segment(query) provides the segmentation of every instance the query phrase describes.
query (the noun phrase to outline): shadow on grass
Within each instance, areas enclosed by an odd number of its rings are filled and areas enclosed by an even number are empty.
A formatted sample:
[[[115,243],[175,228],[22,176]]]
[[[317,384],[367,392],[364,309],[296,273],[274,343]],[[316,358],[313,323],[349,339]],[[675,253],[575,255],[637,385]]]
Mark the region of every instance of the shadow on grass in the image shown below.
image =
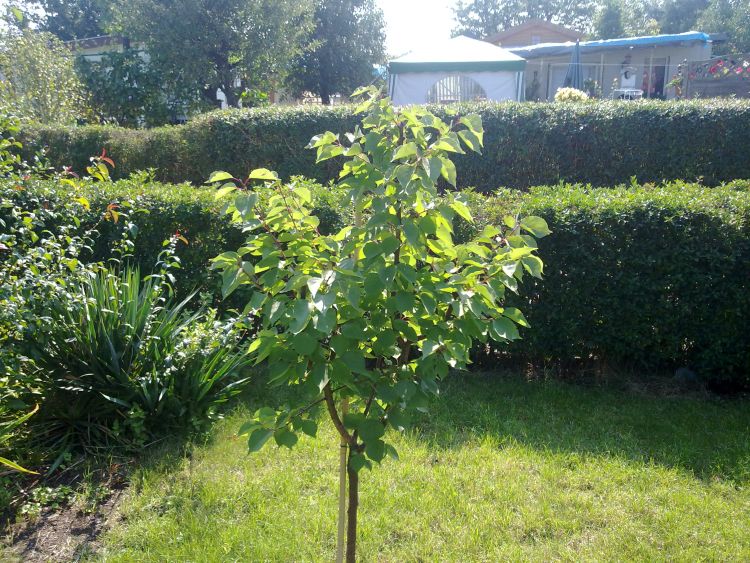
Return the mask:
[[[610,455],[641,462],[647,462],[685,469],[702,478],[730,479],[740,483],[750,482],[750,400],[743,398],[724,399],[715,396],[695,395],[662,396],[607,387],[589,387],[559,382],[530,382],[518,377],[472,373],[453,376],[444,386],[441,398],[432,405],[430,413],[418,426],[425,439],[439,448],[459,447],[474,439],[489,435],[502,444],[516,443],[554,452],[588,455]]]

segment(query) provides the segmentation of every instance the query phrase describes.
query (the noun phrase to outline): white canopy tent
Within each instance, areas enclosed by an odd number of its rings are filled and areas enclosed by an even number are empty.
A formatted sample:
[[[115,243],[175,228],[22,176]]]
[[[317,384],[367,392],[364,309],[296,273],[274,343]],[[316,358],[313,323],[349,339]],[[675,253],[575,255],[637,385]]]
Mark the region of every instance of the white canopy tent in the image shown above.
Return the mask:
[[[523,99],[523,73],[526,63],[524,59],[498,46],[463,36],[459,36],[426,49],[410,53],[389,62],[389,94],[395,105],[443,103],[481,99],[498,101]]]

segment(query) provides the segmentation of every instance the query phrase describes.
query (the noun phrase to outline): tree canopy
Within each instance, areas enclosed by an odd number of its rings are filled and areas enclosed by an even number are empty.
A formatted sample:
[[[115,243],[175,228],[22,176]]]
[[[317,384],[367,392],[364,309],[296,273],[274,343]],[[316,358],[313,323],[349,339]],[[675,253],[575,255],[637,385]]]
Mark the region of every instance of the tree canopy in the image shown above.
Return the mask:
[[[85,90],[74,69],[74,58],[69,50],[59,39],[48,33],[26,29],[18,33],[9,33],[0,37],[0,72],[4,78],[0,85],[0,102],[12,109],[14,114],[22,118],[46,124],[70,124],[83,117],[87,112]]]
[[[215,105],[219,103],[218,88],[225,94],[228,106],[237,106],[242,98],[255,90],[269,90],[288,74],[293,60],[305,50],[312,25],[313,6],[310,0],[185,0],[119,0],[113,9],[115,28],[135,41],[143,42],[153,65],[168,82],[179,85],[186,91],[201,92],[204,99]]]
[[[348,94],[358,87],[371,82],[373,78],[373,65],[384,62],[385,54],[384,47],[385,37],[383,13],[372,0],[316,0],[314,17],[315,27],[311,37],[313,47],[300,56],[290,77],[293,90],[298,93],[307,91],[319,95],[324,104],[328,104],[332,95],[337,93]]]
[[[585,0],[581,1],[569,0],[459,0],[453,9],[456,26],[453,31],[454,35],[465,35],[476,38],[483,38],[495,33],[531,20],[541,20],[555,23],[581,31],[587,31],[596,4],[596,0]]]

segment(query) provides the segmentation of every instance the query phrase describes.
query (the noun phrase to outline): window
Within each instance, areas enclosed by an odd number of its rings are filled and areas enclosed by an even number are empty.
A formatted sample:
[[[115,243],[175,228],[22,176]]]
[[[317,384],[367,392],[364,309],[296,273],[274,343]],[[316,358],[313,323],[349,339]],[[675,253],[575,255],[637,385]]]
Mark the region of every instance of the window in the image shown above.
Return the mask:
[[[454,75],[445,77],[433,85],[427,93],[427,102],[432,103],[446,104],[457,102],[483,100],[487,98],[485,91],[476,81],[469,77],[458,75]]]

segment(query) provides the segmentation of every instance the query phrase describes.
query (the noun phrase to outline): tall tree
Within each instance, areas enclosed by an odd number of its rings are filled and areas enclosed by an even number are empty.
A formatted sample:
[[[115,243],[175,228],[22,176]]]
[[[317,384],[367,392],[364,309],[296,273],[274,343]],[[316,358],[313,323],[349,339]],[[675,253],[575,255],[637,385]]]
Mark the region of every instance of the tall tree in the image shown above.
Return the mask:
[[[46,124],[71,124],[87,115],[87,107],[85,90],[74,69],[74,58],[71,52],[59,39],[48,33],[26,29],[18,33],[5,34],[0,39],[0,74],[4,77],[0,84],[0,104],[12,108],[14,114],[24,119]]]
[[[726,32],[729,37],[728,42],[719,45],[716,52],[727,53],[750,53],[750,4],[745,0],[713,0],[699,18],[699,26],[702,31],[711,32]]]
[[[597,39],[608,39],[620,37],[624,36],[623,11],[622,6],[619,0],[608,0],[599,11],[596,17],[594,25],[594,34]]]
[[[596,0],[467,0],[459,0],[453,9],[456,26],[453,31],[454,35],[466,35],[477,38],[483,38],[527,21],[537,19],[555,23],[581,31],[587,31],[591,25],[592,15],[596,5]]]
[[[337,93],[348,94],[358,87],[369,84],[373,77],[373,65],[384,62],[385,55],[384,48],[385,38],[383,14],[373,0],[316,0],[315,11],[315,29],[312,35],[313,47],[300,57],[290,78],[293,89],[299,92],[307,91],[319,95],[324,104],[329,104],[331,96]]]
[[[664,4],[662,18],[660,24],[662,32],[667,33],[679,33],[693,30],[696,28],[698,19],[709,4],[711,0],[667,0]]]
[[[199,92],[213,104],[219,104],[218,88],[223,92],[229,106],[237,106],[243,95],[254,90],[269,90],[288,73],[293,60],[303,52],[312,28],[313,6],[311,0],[118,0],[115,6],[115,29],[137,41],[143,42],[153,65],[169,83],[180,84],[187,90]]]
[[[29,17],[34,19],[39,29],[43,31],[48,31],[64,41],[100,36],[106,34],[106,30],[110,8],[112,2],[108,0],[20,0],[17,4]]]

